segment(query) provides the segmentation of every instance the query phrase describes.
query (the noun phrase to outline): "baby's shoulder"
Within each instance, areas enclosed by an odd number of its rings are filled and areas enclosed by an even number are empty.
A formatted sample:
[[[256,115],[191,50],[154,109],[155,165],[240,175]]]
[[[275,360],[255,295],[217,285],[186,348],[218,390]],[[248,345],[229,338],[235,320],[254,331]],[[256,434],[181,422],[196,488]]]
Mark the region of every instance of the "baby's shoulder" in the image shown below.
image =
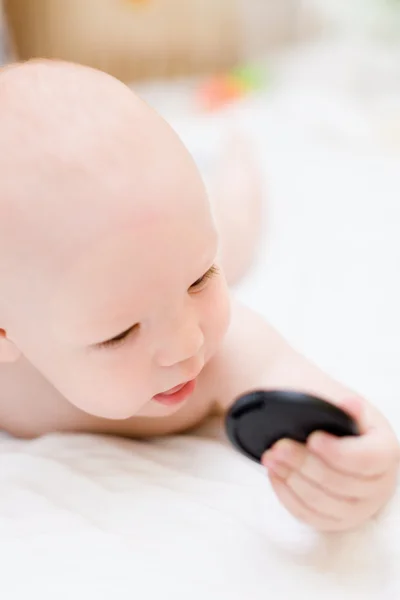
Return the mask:
[[[258,313],[235,301],[232,308],[232,318],[231,325],[223,345],[210,362],[205,374],[207,393],[223,410],[228,408],[237,397],[250,389],[264,385],[269,368],[280,351],[283,340],[271,325]]]

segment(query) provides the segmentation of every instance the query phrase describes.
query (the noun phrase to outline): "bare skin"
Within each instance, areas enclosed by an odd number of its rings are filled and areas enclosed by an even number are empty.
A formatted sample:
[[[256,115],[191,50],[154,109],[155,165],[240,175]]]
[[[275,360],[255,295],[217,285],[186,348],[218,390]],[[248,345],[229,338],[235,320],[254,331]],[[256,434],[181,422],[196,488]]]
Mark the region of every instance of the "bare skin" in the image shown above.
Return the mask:
[[[263,201],[263,183],[259,166],[252,143],[247,137],[239,132],[235,132],[225,143],[218,165],[211,190],[211,200],[217,222],[220,240],[220,262],[229,285],[233,286],[245,276],[252,265],[260,237],[261,227],[264,220]]]
[[[273,487],[281,502],[298,518],[321,530],[341,530],[356,527],[380,512],[395,490],[399,453],[396,436],[380,412],[303,358],[262,318],[230,300],[221,260],[238,252],[237,233],[225,224],[223,202],[216,208],[222,234],[221,245],[202,182],[188,153],[166,123],[117,81],[97,71],[68,64],[38,62],[6,69],[0,76],[0,378],[0,426],[16,436],[31,437],[55,431],[86,431],[137,437],[149,437],[186,431],[217,410],[222,414],[239,394],[252,388],[293,388],[317,393],[343,406],[356,417],[364,434],[357,440],[336,440],[320,433],[313,435],[305,447],[284,440],[263,457]],[[259,214],[238,238],[250,258]],[[193,380],[196,388],[180,401],[170,402],[169,390]],[[246,269],[241,262],[230,279],[235,281]],[[245,215],[238,196],[233,204]]]

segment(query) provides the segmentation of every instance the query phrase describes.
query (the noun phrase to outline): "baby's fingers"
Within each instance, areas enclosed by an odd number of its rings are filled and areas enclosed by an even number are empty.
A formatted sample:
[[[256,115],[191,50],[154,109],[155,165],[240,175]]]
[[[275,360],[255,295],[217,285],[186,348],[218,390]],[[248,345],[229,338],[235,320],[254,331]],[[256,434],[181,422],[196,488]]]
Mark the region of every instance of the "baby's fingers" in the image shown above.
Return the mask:
[[[347,516],[349,512],[353,510],[355,505],[359,502],[357,499],[351,499],[344,496],[338,496],[331,494],[319,486],[296,471],[292,471],[288,477],[285,477],[284,467],[281,472],[279,466],[274,473],[287,483],[286,484],[296,495],[300,499],[310,508],[316,512],[320,511],[327,515],[332,515],[343,518]]]
[[[314,509],[306,504],[304,500],[297,495],[286,483],[277,476],[272,474],[270,480],[273,489],[279,500],[292,515],[299,520],[321,531],[337,531],[340,527],[340,519],[324,513],[322,507]]]
[[[291,486],[296,479],[300,475],[333,496],[347,500],[369,498],[373,492],[377,481],[357,478],[332,468],[328,465],[318,456],[309,451],[306,446],[289,440],[282,440],[275,445],[272,450],[266,453],[263,458],[263,463],[267,468],[276,473]]]
[[[390,432],[384,435],[379,430],[371,430],[365,434],[358,437],[339,438],[320,432],[313,434],[308,441],[308,448],[331,468],[351,476],[372,479],[378,478],[386,474],[395,464],[397,451],[395,442],[391,437]]]
[[[317,432],[310,436],[307,444],[310,450],[317,455],[332,468],[348,474],[369,479],[378,478],[384,475],[395,466],[399,458],[399,446],[396,436],[384,416],[360,398],[350,398],[342,402],[341,407],[355,419],[359,427],[361,436],[338,438],[321,432]]]

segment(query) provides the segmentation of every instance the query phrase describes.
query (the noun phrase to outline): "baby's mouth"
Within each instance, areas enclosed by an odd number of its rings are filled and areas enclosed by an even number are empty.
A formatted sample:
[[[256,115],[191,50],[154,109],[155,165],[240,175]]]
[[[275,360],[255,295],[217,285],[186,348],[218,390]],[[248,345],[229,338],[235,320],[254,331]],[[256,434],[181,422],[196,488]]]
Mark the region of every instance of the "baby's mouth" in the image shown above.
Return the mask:
[[[160,403],[164,405],[170,406],[175,405],[181,403],[189,397],[194,391],[196,384],[196,380],[194,379],[190,381],[183,383],[153,397],[153,400]]]
[[[170,389],[162,393],[162,395],[168,396],[177,392],[181,390],[187,383],[188,382],[185,382]]]

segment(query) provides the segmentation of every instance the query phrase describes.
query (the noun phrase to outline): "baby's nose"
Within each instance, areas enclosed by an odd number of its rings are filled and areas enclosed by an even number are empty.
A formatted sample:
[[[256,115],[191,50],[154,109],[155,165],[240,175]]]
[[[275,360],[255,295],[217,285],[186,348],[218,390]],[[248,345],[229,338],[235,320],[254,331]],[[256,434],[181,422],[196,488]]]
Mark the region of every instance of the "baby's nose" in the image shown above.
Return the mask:
[[[158,353],[158,364],[162,367],[170,367],[185,362],[198,355],[204,344],[204,336],[201,328],[198,323],[183,323],[180,327],[174,328],[173,332],[168,336]]]

